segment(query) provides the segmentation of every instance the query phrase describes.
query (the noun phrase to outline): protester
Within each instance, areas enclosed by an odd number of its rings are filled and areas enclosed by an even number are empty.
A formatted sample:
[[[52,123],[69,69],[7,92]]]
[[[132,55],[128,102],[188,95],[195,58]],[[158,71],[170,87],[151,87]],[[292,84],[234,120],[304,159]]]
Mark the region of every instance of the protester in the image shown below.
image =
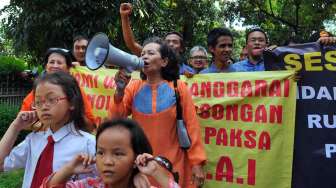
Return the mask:
[[[114,95],[109,115],[110,118],[117,117],[126,117],[131,114],[134,119],[142,126],[154,150],[154,155],[161,155],[167,157],[173,164],[175,168],[180,174],[180,179],[179,183],[181,187],[193,187],[202,185],[204,181],[204,174],[202,168],[206,160],[204,148],[201,139],[200,127],[190,93],[184,82],[177,80],[179,76],[178,71],[177,58],[173,50],[162,41],[154,41],[148,40],[144,46],[141,57],[144,61],[145,65],[141,76],[142,80],[133,80],[125,87],[118,86]],[[176,99],[174,89],[174,79],[177,83],[176,91],[179,93],[182,110],[183,119],[189,134],[192,146],[187,151],[181,149],[178,141],[176,123]],[[127,83],[131,80],[122,69],[115,75],[115,83]],[[192,180],[193,184],[189,184]]]
[[[122,27],[123,36],[126,46],[130,49],[132,53],[138,56],[140,56],[143,47],[136,41],[133,33],[131,27],[130,23],[129,18],[132,12],[132,5],[129,3],[122,3],[120,6],[120,11]],[[183,55],[185,49],[184,47],[183,36],[179,32],[174,31],[167,33],[165,36],[165,41],[167,42],[168,46],[172,48],[178,54],[179,60],[179,74],[184,74],[188,73],[193,72],[192,68],[185,63],[187,63]]]
[[[68,50],[60,48],[49,48],[45,56],[44,62],[43,66],[45,70],[45,74],[48,74],[60,71],[68,73],[72,65],[71,58],[71,57]],[[95,128],[94,121],[95,120],[92,111],[91,103],[88,100],[83,90],[81,88],[81,94],[84,102],[85,116],[88,125],[89,125],[88,129],[92,130]],[[32,91],[24,98],[20,111],[29,111],[33,110],[32,106],[34,99],[33,91]]]
[[[86,36],[79,35],[77,36],[75,36],[73,40],[73,47],[72,51],[73,61],[73,65],[77,65],[84,66],[86,65],[85,60],[85,54],[88,43],[88,38],[84,37]]]
[[[179,187],[177,183],[174,182],[173,175],[166,169],[165,164],[168,161],[161,161],[162,158],[155,158],[148,153],[152,153],[152,149],[143,131],[138,124],[134,121],[126,119],[116,119],[116,120],[104,122],[97,130],[96,141],[96,158],[86,155],[77,155],[73,160],[47,179],[44,182],[42,187],[76,187],[80,188],[89,187],[136,187],[133,183],[133,178],[139,171],[154,178],[163,188],[175,188]],[[93,169],[88,167],[95,162],[100,177],[91,177],[77,181],[69,181],[74,174],[79,174],[92,172]],[[161,163],[164,167],[160,166]]]
[[[211,65],[207,68],[201,71],[200,70],[200,74],[210,73],[231,72],[231,65],[233,62],[231,58],[233,46],[233,38],[232,34],[229,29],[223,28],[215,28],[209,32],[207,37],[209,50],[213,56],[212,59]]]
[[[260,28],[254,28],[248,31],[247,30],[246,39],[246,46],[248,53],[248,58],[232,65],[232,69],[236,72],[246,72],[259,71],[263,71],[265,70],[263,58],[263,52],[265,48],[266,48],[268,43],[268,39],[266,33]]]
[[[206,67],[207,67],[208,62],[208,58],[206,49],[202,46],[197,46],[199,45],[195,46],[190,50],[189,63],[193,69],[192,74],[196,74],[198,73]]]
[[[34,83],[33,91],[35,98],[33,106],[35,110],[20,112],[11,124],[0,142],[0,171],[9,171],[17,169],[24,169],[24,178],[22,187],[28,187],[37,188],[42,182],[43,178],[60,169],[66,163],[79,153],[87,153],[91,155],[95,155],[95,143],[94,136],[83,131],[86,127],[86,123],[84,118],[83,99],[76,81],[73,77],[66,73],[62,72],[42,75]],[[26,136],[25,140],[12,149],[13,146],[21,130],[27,128],[38,120],[44,125],[48,127],[47,131],[33,132]]]

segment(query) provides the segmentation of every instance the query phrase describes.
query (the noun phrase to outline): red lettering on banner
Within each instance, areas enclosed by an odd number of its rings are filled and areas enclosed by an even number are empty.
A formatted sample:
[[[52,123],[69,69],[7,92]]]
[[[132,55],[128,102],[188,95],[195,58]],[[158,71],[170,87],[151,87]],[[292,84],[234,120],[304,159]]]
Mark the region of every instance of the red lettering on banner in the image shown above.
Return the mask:
[[[242,147],[242,140],[241,136],[243,132],[241,129],[231,129],[230,132],[230,146]]]
[[[274,97],[281,97],[281,84],[280,80],[273,80],[271,83],[269,90],[269,96]]]
[[[193,83],[190,88],[190,92],[192,96],[198,97],[199,93],[198,92],[198,83]]]
[[[267,107],[264,105],[258,105],[254,107],[250,104],[243,104],[239,106],[238,104],[230,104],[224,106],[220,104],[216,104],[212,106],[208,104],[201,104],[200,107],[196,107],[196,111],[200,118],[205,119],[212,118],[213,120],[217,120],[238,121],[248,122],[267,123],[273,123],[282,124],[282,118],[283,110],[282,105],[270,105]],[[224,113],[225,110],[225,115]]]
[[[267,95],[267,82],[264,80],[256,80],[255,83],[255,96],[261,96],[266,97]]]
[[[229,120],[238,121],[238,104],[234,104],[232,105],[227,105],[226,108],[226,120]],[[232,120],[231,118],[232,116]]]
[[[267,113],[266,109],[264,105],[258,105],[256,109],[255,116],[255,122],[259,122],[266,123],[267,121]]]
[[[99,95],[96,101],[96,106],[95,104],[96,109],[100,110],[104,107],[105,101],[105,96],[101,95]]]
[[[246,140],[244,142],[245,147],[250,148],[248,149],[252,149],[256,147],[256,142],[255,138],[257,134],[256,133],[256,132],[252,130],[248,130],[244,132],[244,133]]]
[[[208,119],[210,116],[210,112],[211,106],[208,104],[202,104],[200,108],[199,109],[200,112],[198,113],[201,118],[204,119]]]
[[[213,116],[212,114],[213,119],[218,120],[223,119],[224,113],[224,109],[223,105],[217,104],[215,104],[212,108],[212,112]]]
[[[98,75],[92,76],[94,75],[82,73],[81,76],[82,83],[81,81],[80,85],[81,87],[92,88],[98,88]]]
[[[282,105],[278,105],[278,106],[271,105],[270,108],[270,123],[275,123],[276,120],[276,123],[281,124],[282,124],[282,113],[283,115]]]
[[[80,84],[81,78],[80,80],[81,76],[80,73],[77,73],[73,74],[72,72],[72,75],[77,81],[80,86]]]
[[[91,104],[91,107],[94,107],[94,104],[96,96],[95,94],[91,95],[93,94],[88,94],[86,95],[89,100]]]
[[[224,128],[219,128],[217,129],[213,127],[205,127],[205,132],[204,143],[207,144],[214,144],[218,146],[241,147],[251,149],[266,150],[270,150],[271,146],[271,139],[269,133],[265,131],[261,132],[259,136],[255,130],[247,130],[245,131],[241,129],[230,129],[228,130]]]
[[[227,96],[232,97],[238,97],[238,87],[239,83],[236,81],[229,81],[227,84]]]
[[[234,166],[230,157],[226,156],[220,156],[216,166],[215,179],[217,181],[218,181],[222,182],[225,177],[225,182],[231,183],[244,184],[245,176],[247,179],[247,185],[252,185],[253,187],[256,183],[256,160],[254,159],[248,159],[247,164],[247,172],[241,172],[242,174],[241,175],[243,176],[239,176],[240,174],[235,173],[234,170],[235,170]],[[207,173],[207,177],[206,178],[211,180],[212,179],[212,175],[211,173]],[[246,166],[241,164],[238,166]],[[247,174],[247,178],[246,176],[245,174]],[[233,181],[236,180],[235,182]]]
[[[218,133],[216,137],[216,145],[222,145],[227,146],[228,144],[228,137],[227,133],[225,129],[219,129]]]
[[[241,120],[245,122],[251,122],[253,117],[252,116],[252,105],[248,104],[243,104],[241,107]]]
[[[224,82],[219,81],[215,81],[217,82],[214,82],[214,92],[213,90],[214,94],[213,92],[214,97],[219,98],[224,96]]]
[[[260,135],[259,140],[258,148],[262,150],[270,150],[271,144],[271,140],[270,136],[268,132],[263,131]]]
[[[289,97],[290,82],[290,80],[286,79],[284,82],[284,97]]]
[[[252,159],[248,159],[248,179],[247,181],[248,185],[255,185],[256,181],[256,160]]]
[[[205,127],[205,144],[210,144],[210,137],[212,137],[216,135],[216,129],[212,127]]]
[[[109,96],[102,95],[98,95],[92,94],[94,95],[87,94],[87,96],[91,103],[92,108],[99,110],[109,110],[110,108],[111,98],[114,96],[107,95]]]
[[[115,81],[114,82],[114,77],[112,76],[107,76],[104,78],[103,85],[105,89],[109,89],[116,88]]]
[[[252,97],[252,85],[250,81],[248,80],[246,80],[242,82],[241,91],[241,96],[244,97]]]
[[[233,182],[233,173],[234,175],[233,169],[233,165],[229,157],[223,156],[222,156],[217,164],[216,171],[216,180],[218,181],[222,181],[224,177],[226,180],[226,182]]]
[[[201,85],[201,91],[200,93],[201,97],[205,98],[204,97],[210,98],[211,96],[211,82],[202,82]]]

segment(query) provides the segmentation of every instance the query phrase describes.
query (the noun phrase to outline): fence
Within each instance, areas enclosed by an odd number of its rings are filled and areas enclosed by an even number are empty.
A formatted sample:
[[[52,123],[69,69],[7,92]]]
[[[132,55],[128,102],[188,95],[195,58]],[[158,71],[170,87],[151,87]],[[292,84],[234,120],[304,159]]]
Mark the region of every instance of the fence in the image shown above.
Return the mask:
[[[24,98],[31,89],[32,87],[31,82],[23,79],[19,76],[14,74],[9,74],[11,75],[0,75],[0,103],[5,104],[11,106],[20,106]]]

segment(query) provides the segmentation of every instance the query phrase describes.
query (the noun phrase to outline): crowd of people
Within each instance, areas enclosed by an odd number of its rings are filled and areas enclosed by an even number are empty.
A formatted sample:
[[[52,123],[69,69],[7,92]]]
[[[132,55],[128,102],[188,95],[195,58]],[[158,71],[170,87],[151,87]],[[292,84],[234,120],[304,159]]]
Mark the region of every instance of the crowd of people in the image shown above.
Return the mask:
[[[232,57],[234,38],[230,30],[226,28],[216,28],[210,31],[207,36],[207,49],[199,45],[193,46],[186,57],[183,37],[179,32],[173,31],[166,34],[163,39],[157,37],[149,38],[141,45],[136,41],[132,31],[129,17],[132,13],[132,5],[124,2],[120,7],[120,11],[123,35],[125,43],[131,52],[141,58],[144,62],[144,67],[141,73],[141,80],[130,80],[130,76],[122,69],[115,74],[115,81],[126,83],[126,85],[117,85],[109,111],[109,118],[100,125],[95,125],[91,106],[83,89],[79,87],[76,81],[69,73],[70,67],[85,66],[85,52],[89,39],[83,36],[75,36],[73,43],[73,47],[71,51],[61,48],[48,48],[43,64],[44,72],[36,79],[32,91],[25,97],[20,111],[16,118],[11,124],[0,142],[0,171],[8,171],[24,167],[24,178],[22,187],[28,188],[45,187],[148,187],[152,186],[172,188],[179,187],[200,187],[204,184],[205,176],[203,168],[206,163],[207,159],[201,136],[201,130],[191,96],[184,82],[179,80],[180,75],[191,77],[196,74],[239,72],[264,71],[263,52],[269,46],[267,33],[259,28],[253,28],[246,33],[246,45],[242,50],[239,61],[235,62]],[[192,145],[187,149],[180,147],[177,131],[177,107],[181,107],[181,113]],[[335,44],[336,39],[329,34],[323,33],[315,40],[325,44]],[[13,148],[18,135],[24,129],[32,130],[25,140]],[[208,52],[211,52],[211,60],[208,59]],[[127,119],[130,114],[133,120]]]

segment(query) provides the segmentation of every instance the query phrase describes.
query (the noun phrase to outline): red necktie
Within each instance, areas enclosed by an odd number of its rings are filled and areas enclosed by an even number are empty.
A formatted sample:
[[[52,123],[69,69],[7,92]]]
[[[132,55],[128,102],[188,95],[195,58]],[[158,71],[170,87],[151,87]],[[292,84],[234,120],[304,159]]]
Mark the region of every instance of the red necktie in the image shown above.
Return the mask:
[[[34,175],[31,186],[31,188],[39,188],[42,183],[43,179],[48,176],[52,174],[53,170],[53,163],[54,145],[54,141],[51,135],[49,136],[48,137],[48,143],[42,152],[37,163]]]

